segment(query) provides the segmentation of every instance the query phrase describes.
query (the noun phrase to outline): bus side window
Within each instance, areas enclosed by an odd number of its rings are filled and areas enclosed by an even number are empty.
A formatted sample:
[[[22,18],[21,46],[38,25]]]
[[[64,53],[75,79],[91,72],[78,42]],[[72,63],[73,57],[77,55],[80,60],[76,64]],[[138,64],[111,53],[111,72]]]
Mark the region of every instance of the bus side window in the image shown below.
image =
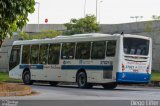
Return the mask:
[[[39,45],[32,45],[31,48],[31,54],[30,63],[33,64],[38,64],[39,60],[38,61],[39,53]]]
[[[10,57],[9,66],[9,68],[10,70],[17,66],[20,62],[20,52],[21,46],[14,45],[16,46],[13,46]]]
[[[116,53],[116,41],[111,40],[113,41],[108,41],[107,44],[106,56],[110,57],[114,57]]]
[[[22,64],[29,64],[30,62],[30,45],[23,45],[22,58]]]
[[[39,62],[41,64],[47,64],[48,58],[48,44],[42,44],[41,46],[40,44],[40,49]]]
[[[76,52],[76,59],[89,59],[90,58],[90,54],[91,42],[82,42],[84,43],[80,42],[82,43],[77,43]]]
[[[50,44],[49,49],[48,62],[48,64],[59,64],[59,60],[60,50],[60,44]]]
[[[105,52],[106,42],[104,41],[96,41],[98,42],[94,42],[93,41],[92,46],[91,59],[104,59],[105,57]]]
[[[75,45],[75,43],[63,43],[62,45],[61,58],[62,59],[74,59]]]

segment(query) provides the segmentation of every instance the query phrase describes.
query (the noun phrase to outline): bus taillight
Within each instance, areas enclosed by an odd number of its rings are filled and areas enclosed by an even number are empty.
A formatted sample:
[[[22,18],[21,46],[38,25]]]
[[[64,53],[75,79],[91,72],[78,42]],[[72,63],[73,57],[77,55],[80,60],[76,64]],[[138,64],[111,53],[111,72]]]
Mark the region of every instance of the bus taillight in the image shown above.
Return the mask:
[[[125,69],[124,64],[122,64],[122,71],[126,70]]]
[[[149,66],[148,64],[146,71],[148,74],[149,72]]]

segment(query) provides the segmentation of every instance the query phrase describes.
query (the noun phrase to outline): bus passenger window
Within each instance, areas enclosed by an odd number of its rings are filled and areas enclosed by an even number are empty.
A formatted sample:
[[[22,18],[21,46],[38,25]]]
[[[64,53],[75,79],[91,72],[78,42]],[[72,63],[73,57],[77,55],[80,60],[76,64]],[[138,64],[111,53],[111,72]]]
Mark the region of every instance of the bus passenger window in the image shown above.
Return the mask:
[[[130,55],[148,55],[149,51],[149,40],[142,39],[136,38],[127,38],[127,37],[123,39],[124,53]],[[124,50],[127,49],[127,52]]]
[[[44,45],[40,45],[40,49],[39,62],[41,64],[47,64],[48,56],[48,44],[42,44]]]
[[[90,57],[90,53],[91,43],[89,42],[84,42],[82,43],[77,43],[76,52],[76,59],[89,59]]]
[[[135,50],[136,52],[135,48],[131,48],[130,53],[131,54],[135,54]]]
[[[116,53],[116,41],[108,41],[107,44],[106,56],[110,57],[114,57]]]
[[[48,64],[59,64],[59,60],[60,50],[60,44],[50,44],[49,49],[48,62]]]
[[[25,45],[23,46],[22,57],[22,64],[29,64],[30,62],[29,63],[30,59],[30,45]]]
[[[126,48],[124,48],[124,53],[126,53],[127,55],[128,49]]]
[[[30,63],[33,64],[38,64],[39,50],[39,45],[32,45],[31,48],[31,54]]]
[[[75,43],[63,43],[62,47],[61,58],[62,59],[74,59],[75,45]]]
[[[99,42],[94,42],[93,41],[92,46],[91,59],[104,59],[105,57],[105,52],[106,42],[104,41],[97,41]]]

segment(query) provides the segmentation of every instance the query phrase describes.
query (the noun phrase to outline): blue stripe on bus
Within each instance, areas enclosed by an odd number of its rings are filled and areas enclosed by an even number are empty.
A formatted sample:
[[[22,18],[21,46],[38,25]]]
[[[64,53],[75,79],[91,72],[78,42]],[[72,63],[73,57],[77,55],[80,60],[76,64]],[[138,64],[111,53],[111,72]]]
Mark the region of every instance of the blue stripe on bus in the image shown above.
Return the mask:
[[[77,70],[83,68],[83,69],[92,70],[111,70],[112,71],[113,70],[113,66],[111,65],[107,66],[93,65],[63,65],[62,64],[61,69],[66,70]],[[43,69],[44,68],[42,64],[29,65],[27,64],[22,64],[18,67],[21,69],[27,68],[34,69]]]
[[[127,82],[125,83],[148,83],[149,82],[151,78],[151,74],[145,73],[141,73],[127,72],[117,72],[116,74],[116,78],[117,82],[123,83]]]
[[[113,70],[113,66],[111,65],[107,66],[93,65],[63,65],[62,64],[61,69],[66,70],[77,70],[83,68],[83,69],[92,70]]]
[[[34,69],[43,69],[43,65],[41,64],[30,65],[26,64],[22,64],[18,67],[21,69],[27,68]]]

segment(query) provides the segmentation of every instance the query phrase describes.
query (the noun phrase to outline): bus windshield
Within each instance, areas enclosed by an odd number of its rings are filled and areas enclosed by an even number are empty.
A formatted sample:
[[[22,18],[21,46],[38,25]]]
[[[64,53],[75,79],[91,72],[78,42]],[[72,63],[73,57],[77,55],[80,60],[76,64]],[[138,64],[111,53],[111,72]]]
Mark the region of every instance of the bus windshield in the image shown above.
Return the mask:
[[[123,38],[123,42],[124,52],[125,54],[136,55],[148,55],[149,49],[149,40],[136,38],[129,38],[125,37],[127,38]]]

